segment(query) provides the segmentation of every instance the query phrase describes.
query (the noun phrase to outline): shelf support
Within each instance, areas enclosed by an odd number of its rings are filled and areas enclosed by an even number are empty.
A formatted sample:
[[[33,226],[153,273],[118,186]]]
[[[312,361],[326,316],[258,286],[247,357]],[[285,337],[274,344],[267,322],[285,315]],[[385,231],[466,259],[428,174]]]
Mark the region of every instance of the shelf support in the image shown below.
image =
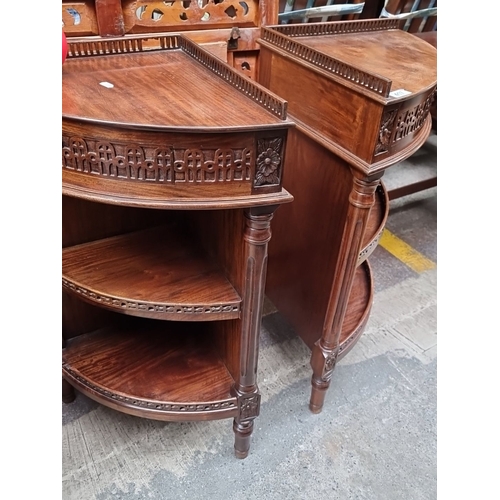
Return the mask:
[[[233,394],[238,398],[238,416],[234,418],[233,428],[235,435],[235,454],[237,458],[245,458],[248,454],[255,418],[259,415],[260,407],[260,396],[256,379],[259,345],[259,339],[262,315],[267,268],[268,246],[271,236],[270,223],[277,206],[273,206],[249,208],[244,211],[246,224],[244,235],[244,245],[245,259],[242,318],[240,358],[240,369],[238,377],[233,388]]]
[[[340,336],[360,252],[362,248],[362,241],[370,210],[375,203],[375,193],[380,181],[381,173],[367,178],[353,169],[353,183],[349,199],[349,206],[341,242],[340,257],[336,267],[323,327],[321,338],[314,345],[311,357],[311,365],[313,370],[311,395],[309,407],[313,413],[321,413],[326,393],[330,385],[332,374],[336,364],[340,345]]]

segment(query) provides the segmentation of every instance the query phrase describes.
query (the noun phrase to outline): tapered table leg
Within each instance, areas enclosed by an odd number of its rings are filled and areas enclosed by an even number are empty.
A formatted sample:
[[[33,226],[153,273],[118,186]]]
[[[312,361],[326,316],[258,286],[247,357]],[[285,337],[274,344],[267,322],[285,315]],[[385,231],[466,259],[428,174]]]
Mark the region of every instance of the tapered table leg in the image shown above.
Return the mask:
[[[237,458],[245,458],[248,454],[255,418],[259,415],[260,407],[260,396],[256,380],[259,341],[267,267],[268,243],[271,237],[270,225],[276,206],[252,208],[245,211],[246,227],[244,235],[245,245],[245,288],[243,292],[242,329],[242,339],[240,355],[240,373],[233,390],[238,399],[239,414],[234,420],[233,429],[235,433],[235,454]]]
[[[340,344],[340,336],[359,256],[366,224],[369,216],[369,212],[375,201],[375,193],[381,174],[366,179],[356,172],[353,172],[353,184],[349,199],[349,207],[343,233],[340,253],[341,257],[338,261],[335,272],[321,337],[314,345],[311,357],[311,365],[313,370],[311,395],[309,407],[313,413],[321,412],[336,363]]]

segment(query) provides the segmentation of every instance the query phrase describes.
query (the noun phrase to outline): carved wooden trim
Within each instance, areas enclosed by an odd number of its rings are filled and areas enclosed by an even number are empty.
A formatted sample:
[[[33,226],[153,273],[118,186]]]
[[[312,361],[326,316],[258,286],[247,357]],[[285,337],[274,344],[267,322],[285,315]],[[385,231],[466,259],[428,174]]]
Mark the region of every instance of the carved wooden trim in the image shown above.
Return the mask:
[[[203,2],[194,0],[173,0],[169,1],[151,0],[123,0],[123,15],[128,32],[141,31],[145,32],[176,31],[190,29],[201,30],[205,29],[232,26],[244,26],[257,27],[259,23],[259,0],[204,0]]]
[[[76,39],[68,39],[68,59],[73,58],[108,55],[115,54],[138,53],[153,50],[171,50],[179,48],[179,36],[175,35],[158,35],[154,37],[140,36],[117,37],[112,38]]]
[[[383,113],[379,130],[379,134],[377,142],[375,146],[374,155],[375,156],[389,152],[394,145],[398,142],[421,129],[425,123],[436,97],[437,89],[435,89],[428,94],[424,101],[411,108],[407,108],[401,109],[400,107],[387,110]]]
[[[250,182],[252,177],[252,167],[255,161],[252,143],[245,148],[237,149],[226,148],[222,149],[197,149],[147,146],[107,141],[73,136],[63,137],[62,160],[63,168],[86,174],[138,182],[198,184],[221,182]]]
[[[388,152],[390,147],[391,139],[394,123],[398,110],[394,108],[393,110],[385,111],[382,116],[381,123],[379,130],[378,140],[375,149],[374,155],[376,155]]]
[[[260,394],[251,394],[247,395],[238,395],[238,403],[239,413],[238,420],[241,422],[248,419],[252,419],[258,416],[260,412],[260,404],[261,398]]]
[[[85,39],[81,38],[68,40],[68,59],[93,56],[101,56],[113,54],[138,53],[159,50],[169,50],[180,49],[194,59],[249,98],[282,120],[286,120],[287,112],[287,102],[271,93],[263,87],[250,79],[187,38],[180,35],[159,35],[133,35],[122,37],[111,38]]]
[[[62,281],[62,286],[69,291],[82,296],[89,301],[105,305],[106,307],[122,311],[127,310],[139,312],[143,311],[144,315],[162,313],[166,315],[171,315],[177,319],[179,318],[179,314],[198,315],[202,316],[207,319],[205,315],[227,313],[232,313],[238,318],[240,310],[240,304],[221,304],[214,306],[208,306],[200,304],[181,305],[177,304],[162,304],[147,302],[126,300],[105,294],[95,292],[63,278]]]
[[[93,384],[73,370],[67,364],[63,363],[63,371],[67,373],[70,377],[86,388],[107,399],[112,400],[138,408],[143,409],[149,409],[162,412],[176,412],[195,413],[226,410],[236,408],[236,402],[233,400],[229,400],[207,403],[200,403],[198,404],[188,403],[161,402],[136,398],[132,398],[115,393]]]
[[[402,110],[398,115],[394,122],[395,129],[394,132],[392,142],[397,142],[418,130],[422,127],[426,119],[435,100],[436,90],[435,90],[429,94],[424,102],[411,109]]]
[[[272,185],[276,186],[281,184],[282,159],[284,142],[282,138],[269,138],[267,139],[258,139],[257,144],[257,159],[254,186]]]
[[[282,25],[263,28],[263,30],[266,34],[271,30],[281,33],[289,37],[299,37],[325,35],[330,35],[367,32],[390,30],[391,29],[400,29],[400,21],[392,19],[375,19],[371,20],[354,20],[339,22],[310,23]],[[266,39],[264,33],[262,38]]]
[[[383,233],[384,229],[383,229],[379,231],[379,232],[373,240],[361,251],[359,256],[358,259],[358,264],[362,263],[375,249],[377,246]]]

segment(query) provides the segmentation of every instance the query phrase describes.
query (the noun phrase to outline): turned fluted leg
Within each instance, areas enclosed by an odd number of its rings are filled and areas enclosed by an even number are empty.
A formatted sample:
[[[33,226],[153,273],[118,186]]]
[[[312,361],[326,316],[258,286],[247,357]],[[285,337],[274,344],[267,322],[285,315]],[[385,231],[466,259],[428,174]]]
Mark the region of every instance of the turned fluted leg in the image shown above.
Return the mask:
[[[246,225],[244,236],[245,254],[245,281],[243,293],[243,302],[240,357],[240,373],[233,390],[238,400],[239,415],[234,419],[233,429],[235,433],[235,453],[237,458],[245,458],[248,454],[255,418],[259,415],[260,407],[260,396],[256,379],[260,330],[262,314],[267,266],[267,255],[268,243],[271,237],[270,224],[276,206],[251,208],[245,211]]]
[[[344,228],[339,258],[336,268],[321,337],[314,345],[311,357],[311,365],[313,370],[311,395],[309,408],[314,413],[321,412],[325,398],[337,360],[340,342],[340,336],[359,255],[361,248],[363,236],[368,218],[370,209],[375,204],[375,192],[382,174],[369,178],[363,178],[354,171],[353,186],[350,194],[348,212]]]

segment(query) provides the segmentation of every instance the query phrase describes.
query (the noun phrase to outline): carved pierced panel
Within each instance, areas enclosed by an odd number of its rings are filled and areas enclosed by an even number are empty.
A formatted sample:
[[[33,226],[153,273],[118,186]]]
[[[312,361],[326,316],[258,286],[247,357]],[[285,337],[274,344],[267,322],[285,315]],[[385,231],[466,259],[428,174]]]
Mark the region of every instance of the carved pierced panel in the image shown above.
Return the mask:
[[[62,2],[62,26],[65,33],[70,35],[73,34],[77,34],[80,36],[95,35],[99,34],[98,26],[95,8],[93,0],[84,0],[86,1]]]
[[[430,111],[430,109],[435,99],[435,92],[432,92],[426,99],[424,102],[411,109],[403,110],[397,117],[395,121],[395,132],[393,141],[396,142],[404,138],[422,127],[423,124]]]
[[[123,13],[126,33],[136,33],[170,31],[173,29],[178,30],[213,28],[232,27],[237,26],[246,27],[259,26],[259,0],[166,0],[162,1],[156,0],[123,0]]]
[[[252,182],[252,168],[255,162],[253,148],[251,144],[246,148],[203,149],[173,148],[169,146],[159,147],[148,147],[135,144],[102,141],[74,136],[63,138],[62,159],[62,168],[86,174],[138,182],[199,184],[221,182]]]
[[[436,88],[426,96],[427,97],[416,105],[404,108],[402,106],[390,109],[385,111],[382,116],[377,143],[375,144],[374,156],[390,152],[400,141],[410,136],[422,128],[433,104],[435,100],[436,92]]]

